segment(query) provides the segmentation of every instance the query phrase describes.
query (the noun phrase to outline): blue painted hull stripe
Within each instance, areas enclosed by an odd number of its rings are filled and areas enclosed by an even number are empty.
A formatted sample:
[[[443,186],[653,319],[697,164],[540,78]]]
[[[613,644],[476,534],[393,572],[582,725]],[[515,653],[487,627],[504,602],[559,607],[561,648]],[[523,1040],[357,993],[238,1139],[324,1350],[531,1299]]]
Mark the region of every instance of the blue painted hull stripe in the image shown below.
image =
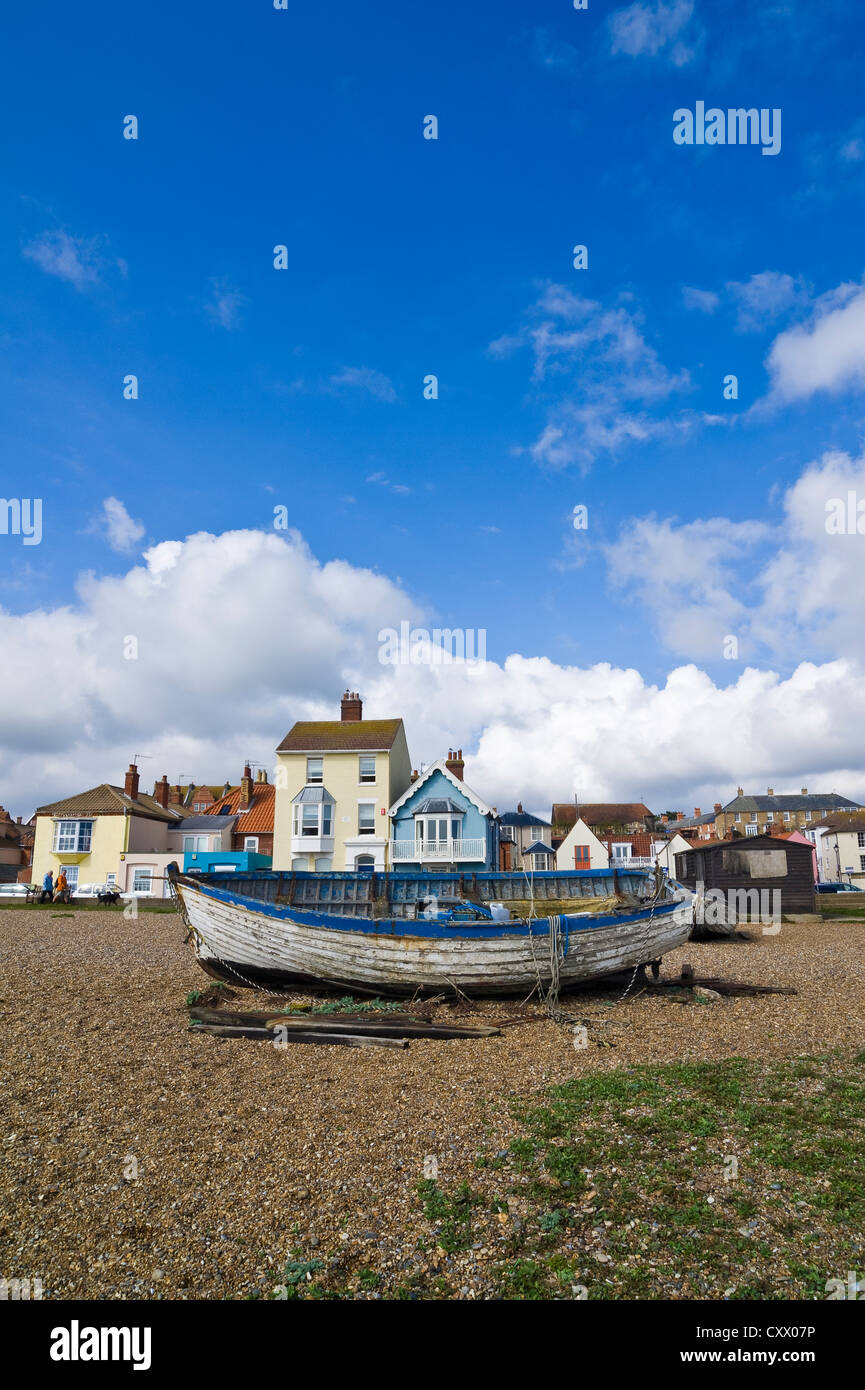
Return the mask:
[[[196,883],[194,888],[205,896],[255,914],[307,926],[342,932],[447,939],[510,938],[524,936],[546,936],[549,932],[549,918],[535,918],[530,926],[502,926],[495,923],[463,930],[464,924],[453,926],[420,920],[388,919],[375,920],[298,910],[292,907],[272,904],[203,883]],[[586,918],[562,913],[561,922],[566,932],[590,931],[612,926],[623,926],[647,920],[653,915],[656,920],[674,911],[682,904],[675,901],[656,906],[654,913],[649,909],[631,914],[608,915]]]

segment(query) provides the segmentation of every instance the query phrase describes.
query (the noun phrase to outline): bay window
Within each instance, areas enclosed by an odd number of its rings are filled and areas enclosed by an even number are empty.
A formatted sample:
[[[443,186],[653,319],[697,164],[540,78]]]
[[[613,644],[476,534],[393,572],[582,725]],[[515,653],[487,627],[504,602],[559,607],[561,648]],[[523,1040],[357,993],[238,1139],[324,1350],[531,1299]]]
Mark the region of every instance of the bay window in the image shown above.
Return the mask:
[[[89,853],[91,848],[93,820],[61,820],[55,822],[54,827],[53,852],[66,852]]]

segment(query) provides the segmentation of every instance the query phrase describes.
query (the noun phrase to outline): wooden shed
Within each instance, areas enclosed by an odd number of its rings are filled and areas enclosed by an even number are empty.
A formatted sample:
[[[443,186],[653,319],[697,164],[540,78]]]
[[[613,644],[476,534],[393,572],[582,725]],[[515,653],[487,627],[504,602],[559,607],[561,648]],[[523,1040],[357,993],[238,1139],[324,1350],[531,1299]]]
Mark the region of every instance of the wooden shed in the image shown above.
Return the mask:
[[[781,915],[811,914],[816,911],[812,850],[810,845],[772,836],[750,836],[703,845],[697,842],[693,849],[676,855],[676,878],[694,892],[701,883],[705,890],[716,889],[726,894],[731,891],[757,893],[749,899],[739,898],[739,918],[755,919],[766,911],[778,910]],[[772,893],[781,895],[773,899]]]

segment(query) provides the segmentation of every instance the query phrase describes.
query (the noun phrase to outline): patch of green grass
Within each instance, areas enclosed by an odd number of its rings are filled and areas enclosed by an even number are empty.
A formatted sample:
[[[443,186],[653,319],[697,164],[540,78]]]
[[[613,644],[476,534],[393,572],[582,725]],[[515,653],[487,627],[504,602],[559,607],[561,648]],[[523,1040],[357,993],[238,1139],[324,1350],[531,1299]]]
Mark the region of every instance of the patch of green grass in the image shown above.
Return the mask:
[[[350,995],[346,995],[337,1000],[328,1002],[312,1007],[308,1012],[317,1014],[363,1013],[372,1012],[395,1012],[401,1010],[402,1006],[399,1001],[379,999],[360,1001],[356,1000]]]
[[[472,1239],[472,1209],[480,1204],[482,1199],[464,1182],[450,1195],[443,1192],[435,1179],[424,1179],[417,1184],[416,1190],[420,1198],[425,1216],[435,1226],[435,1241],[447,1253],[468,1249]]]

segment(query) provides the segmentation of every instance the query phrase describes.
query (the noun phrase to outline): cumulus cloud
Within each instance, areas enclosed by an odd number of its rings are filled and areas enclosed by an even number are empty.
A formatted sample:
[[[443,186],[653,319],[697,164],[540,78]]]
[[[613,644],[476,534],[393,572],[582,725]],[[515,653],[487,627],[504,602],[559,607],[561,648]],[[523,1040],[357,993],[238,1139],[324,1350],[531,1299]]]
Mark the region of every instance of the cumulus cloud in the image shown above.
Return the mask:
[[[855,460],[844,452],[829,452],[807,467],[783,495],[778,524],[717,518],[680,524],[673,519],[651,516],[626,522],[617,540],[604,548],[613,588],[630,588],[649,613],[665,646],[676,655],[719,659],[725,635],[737,636],[740,658],[766,658],[790,666],[793,653],[808,651],[824,656],[844,655],[865,663],[865,506],[859,531],[858,499],[865,501],[865,455]],[[842,518],[842,531],[826,522],[838,513]],[[650,574],[651,584],[639,583]]]
[[[334,718],[345,685],[362,690],[366,717],[403,716],[414,762],[435,759],[456,743],[467,751],[467,780],[502,811],[519,800],[542,808],[579,790],[585,798],[710,801],[743,778],[836,786],[858,800],[865,787],[865,682],[854,652],[823,664],[803,663],[787,674],[749,668],[725,688],[689,661],[657,684],[604,662],[584,669],[518,653],[480,664],[382,665],[379,633],[404,621],[431,628],[435,620],[394,580],[340,560],[318,561],[298,534],[241,531],[162,541],[120,577],[83,576],[68,605],[22,614],[0,613],[0,647],[4,655],[4,700],[0,709],[2,803],[21,810],[120,775],[135,748],[151,752],[145,778],[185,771],[201,782],[233,778],[249,755],[272,767],[275,746],[296,719]],[[817,595],[790,595],[789,585],[808,588],[816,574],[787,568],[783,550],[765,573],[789,604],[808,603],[845,643],[864,595],[846,593],[847,560],[816,571]],[[761,541],[749,527],[725,537],[714,520],[681,536],[662,531],[652,552],[679,577],[672,604],[706,581],[690,550],[702,546],[707,565],[729,566],[736,545]],[[789,529],[807,528],[820,489],[863,479],[863,465],[839,456],[789,490],[785,513]],[[125,659],[131,636],[137,644],[137,659]]]
[[[23,248],[23,255],[34,262],[45,272],[70,283],[79,291],[96,286],[100,281],[104,262],[98,239],[75,238],[64,231],[51,231],[42,234]]]
[[[537,463],[556,469],[576,464],[586,469],[600,453],[614,453],[627,442],[639,442],[689,426],[687,416],[671,421],[652,413],[656,407],[691,384],[686,369],[673,373],[664,366],[644,334],[640,312],[624,303],[606,307],[554,283],[545,288],[517,332],[495,340],[488,349],[494,357],[506,357],[521,349],[529,349],[533,363],[531,379],[546,407],[548,417],[538,439],[526,450]]]
[[[798,400],[805,400],[818,393],[836,394],[845,389],[861,390],[865,384],[865,287],[861,284],[844,284],[819,298],[809,319],[780,333],[772,343],[766,363],[771,380],[769,398],[758,404],[760,409]]]
[[[653,3],[636,3],[615,12],[609,17],[608,24],[611,53],[634,57],[662,57],[678,68],[689,64],[695,57],[701,41],[701,35],[692,29],[690,38],[686,31],[690,26],[694,11],[693,0],[672,0],[669,4],[662,0]]]

